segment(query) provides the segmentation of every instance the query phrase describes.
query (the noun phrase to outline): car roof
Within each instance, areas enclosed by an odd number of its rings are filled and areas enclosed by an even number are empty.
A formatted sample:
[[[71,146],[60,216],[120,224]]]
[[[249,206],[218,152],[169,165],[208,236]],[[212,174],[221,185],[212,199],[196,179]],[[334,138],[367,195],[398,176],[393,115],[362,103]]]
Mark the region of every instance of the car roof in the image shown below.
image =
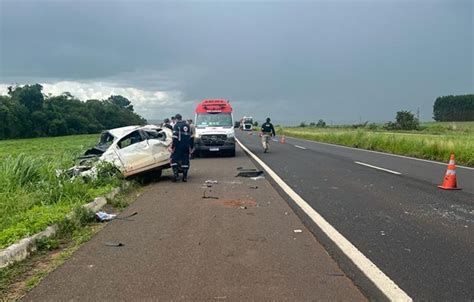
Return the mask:
[[[136,130],[140,129],[147,130],[160,130],[161,128],[157,126],[153,125],[147,125],[143,126],[135,125],[133,126],[129,126],[111,129],[106,131],[116,138],[121,138]]]

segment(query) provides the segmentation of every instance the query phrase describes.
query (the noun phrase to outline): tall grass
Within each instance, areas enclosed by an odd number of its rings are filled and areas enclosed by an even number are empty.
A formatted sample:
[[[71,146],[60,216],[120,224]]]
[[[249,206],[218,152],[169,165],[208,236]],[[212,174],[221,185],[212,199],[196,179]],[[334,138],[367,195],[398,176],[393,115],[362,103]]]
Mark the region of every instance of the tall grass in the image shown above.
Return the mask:
[[[405,133],[389,132],[385,132],[381,131],[375,132],[364,129],[353,130],[347,129],[334,129],[328,128],[324,129],[310,128],[309,127],[303,128],[281,128],[280,133],[295,137],[359,148],[415,157],[426,159],[441,161],[447,161],[451,153],[455,152],[457,163],[469,166],[474,166],[474,132],[461,133],[443,132],[446,134],[426,134],[418,132]]]
[[[94,144],[99,137],[95,136],[75,136],[59,138],[50,138],[27,140],[0,141],[0,248],[4,248],[24,237],[38,232],[44,229],[49,225],[62,221],[66,215],[77,205],[86,203],[98,195],[108,192],[113,187],[118,185],[120,180],[112,175],[107,175],[97,180],[86,182],[78,178],[73,180],[56,174],[57,169],[66,169],[74,164],[74,159],[79,152]]]

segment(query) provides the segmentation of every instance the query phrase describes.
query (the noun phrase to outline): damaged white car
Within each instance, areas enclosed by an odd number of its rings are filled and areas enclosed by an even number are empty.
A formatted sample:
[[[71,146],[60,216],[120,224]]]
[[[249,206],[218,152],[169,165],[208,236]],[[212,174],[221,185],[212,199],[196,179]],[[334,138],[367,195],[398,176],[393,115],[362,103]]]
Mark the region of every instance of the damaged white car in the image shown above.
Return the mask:
[[[145,126],[130,126],[108,130],[102,133],[98,144],[94,147],[86,151],[84,155],[78,158],[78,164],[67,171],[69,175],[73,176],[77,175],[94,177],[96,173],[96,169],[97,163],[104,161],[113,164],[126,177],[151,170],[155,170],[159,176],[162,170],[170,167],[170,159],[171,153],[170,148],[172,141],[172,131],[166,127],[162,128],[154,125],[147,125]]]

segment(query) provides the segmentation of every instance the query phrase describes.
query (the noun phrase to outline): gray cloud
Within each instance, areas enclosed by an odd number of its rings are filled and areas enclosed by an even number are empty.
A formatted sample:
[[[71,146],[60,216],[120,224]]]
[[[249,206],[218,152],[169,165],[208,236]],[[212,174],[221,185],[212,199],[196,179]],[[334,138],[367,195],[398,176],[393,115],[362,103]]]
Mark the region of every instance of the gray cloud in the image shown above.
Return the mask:
[[[237,115],[251,114],[259,118],[269,115],[275,120],[285,122],[312,121],[320,118],[336,121],[355,121],[359,119],[377,121],[391,119],[398,109],[421,110],[423,119],[430,119],[433,100],[439,95],[473,93],[473,5],[471,1],[395,1],[213,2],[87,1],[1,1],[1,66],[0,82],[56,82],[65,80],[82,82],[107,81],[118,86],[153,91],[179,91],[180,98],[175,100],[177,107],[191,115],[193,102],[210,97],[225,97],[235,102]],[[172,112],[173,105],[143,112],[149,119],[162,109]]]

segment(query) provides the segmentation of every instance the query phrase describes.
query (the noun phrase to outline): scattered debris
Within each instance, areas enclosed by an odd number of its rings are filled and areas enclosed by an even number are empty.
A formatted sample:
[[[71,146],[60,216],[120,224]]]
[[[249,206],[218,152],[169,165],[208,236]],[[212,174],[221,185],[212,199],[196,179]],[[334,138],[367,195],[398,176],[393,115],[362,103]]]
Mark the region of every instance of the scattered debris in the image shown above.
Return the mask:
[[[245,206],[240,206],[240,209],[247,209],[247,207]]]
[[[385,236],[386,235],[384,231],[380,231],[380,235]]]
[[[300,229],[296,229],[295,228],[294,233],[302,233],[302,230]]]
[[[202,198],[205,199],[219,199],[219,197],[213,196],[207,196],[206,194],[207,190],[205,190],[204,189]]]
[[[266,178],[262,175],[255,177],[251,177],[251,179],[255,181],[264,179]]]
[[[248,188],[253,189],[258,189],[258,186],[251,186]]]
[[[105,245],[111,247],[120,247],[124,246],[124,244],[120,242],[106,242]]]
[[[100,211],[95,214],[97,220],[101,222],[108,221],[115,219],[117,216],[117,214],[109,214],[103,211]]]
[[[205,184],[209,185],[209,184],[213,185],[211,184],[218,184],[218,181],[216,180],[207,180],[206,179]]]
[[[404,250],[410,253],[411,251],[412,250],[408,248],[404,248]]]
[[[263,175],[264,172],[259,170],[253,169],[245,169],[247,170],[242,170],[235,176],[238,177],[246,177],[250,178],[253,177],[257,177]]]
[[[132,214],[122,217],[116,217],[116,219],[123,220],[124,220],[133,221],[129,219],[129,218],[134,216],[138,214],[138,212],[133,212]]]
[[[228,200],[223,199],[216,202],[217,205],[222,205],[226,207],[236,208],[240,208],[244,207],[246,208],[258,206],[255,200],[249,199],[244,199],[240,200],[234,199],[226,199]]]
[[[327,275],[332,276],[345,276],[345,274],[341,273],[326,273]]]
[[[285,212],[285,215],[288,215],[288,212]]]

